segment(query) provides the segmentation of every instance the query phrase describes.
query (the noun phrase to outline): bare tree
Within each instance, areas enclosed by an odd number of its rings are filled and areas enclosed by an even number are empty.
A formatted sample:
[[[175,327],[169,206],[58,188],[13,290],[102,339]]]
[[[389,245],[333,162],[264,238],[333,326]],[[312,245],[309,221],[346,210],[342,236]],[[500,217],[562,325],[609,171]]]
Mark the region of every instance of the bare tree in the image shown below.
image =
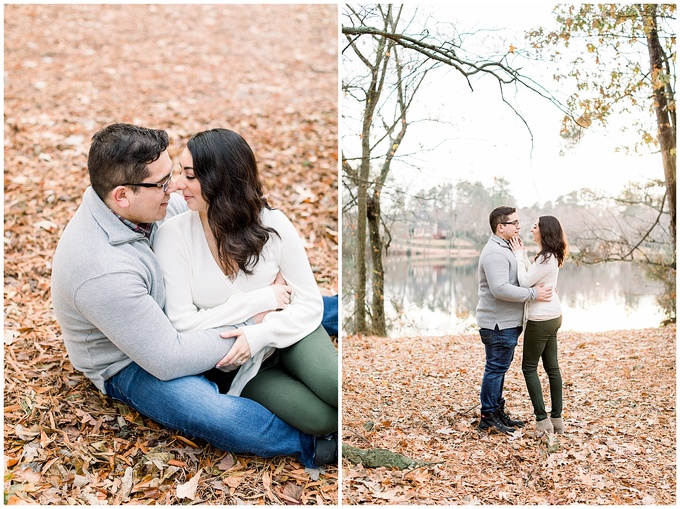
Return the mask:
[[[547,90],[509,65],[508,58],[514,49],[497,58],[486,58],[467,54],[464,49],[464,41],[451,25],[447,34],[439,36],[431,35],[426,22],[419,21],[418,10],[412,7],[374,4],[367,7],[344,6],[342,33],[346,36],[347,44],[343,51],[343,115],[347,124],[360,125],[360,132],[350,133],[354,140],[343,139],[342,165],[344,186],[352,200],[350,204],[356,208],[356,224],[354,302],[354,331],[386,335],[383,288],[384,276],[383,264],[385,228],[381,221],[381,200],[385,184],[411,120],[408,113],[427,73],[436,67],[446,66],[465,80],[471,91],[474,79],[485,78],[496,81],[502,100],[523,120],[521,115],[506,98],[506,89],[526,88],[542,96],[569,114]],[[367,299],[369,274],[371,282],[370,307]],[[356,118],[352,118],[354,104],[359,112]],[[367,320],[367,310],[371,316],[371,324]],[[530,136],[532,131],[524,121]]]
[[[400,49],[393,40],[382,35],[374,35],[371,40],[376,45],[362,45],[353,37],[348,37],[348,46],[367,72],[367,80],[348,80],[343,83],[343,90],[348,94],[358,96],[358,100],[364,104],[361,132],[361,156],[357,158],[346,157],[343,152],[343,170],[346,178],[352,188],[356,188],[357,219],[355,316],[356,329],[380,335],[386,335],[386,326],[383,301],[384,273],[382,258],[385,245],[381,225],[381,195],[394,158],[406,134],[408,126],[407,112],[430,67],[423,67],[422,61],[403,59]],[[350,6],[345,7],[351,14],[350,19],[366,19],[374,17],[380,22],[384,33],[395,32],[400,24],[403,6],[395,10],[392,5],[379,6],[373,11],[356,11]],[[367,250],[370,254],[372,270],[372,323],[369,329],[366,320]],[[372,170],[372,162],[381,160],[377,172]],[[385,148],[379,159],[374,155],[381,148]],[[368,230],[368,245],[365,237]]]

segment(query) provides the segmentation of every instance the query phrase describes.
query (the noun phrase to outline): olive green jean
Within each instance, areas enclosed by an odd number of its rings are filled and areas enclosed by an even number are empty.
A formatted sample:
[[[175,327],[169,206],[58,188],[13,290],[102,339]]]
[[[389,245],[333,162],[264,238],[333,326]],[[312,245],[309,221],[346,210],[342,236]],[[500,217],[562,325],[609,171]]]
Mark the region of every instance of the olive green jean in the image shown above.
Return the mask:
[[[324,328],[320,327],[296,343],[286,348],[278,349],[264,361],[258,373],[243,389],[241,396],[251,399],[259,403],[289,424],[306,433],[317,436],[338,431],[338,392],[339,374],[338,351],[333,344]]]
[[[561,417],[563,406],[562,379],[558,361],[557,332],[562,322],[562,316],[554,319],[543,321],[535,321],[529,320],[526,325],[524,336],[522,366],[522,370],[537,421],[543,420],[547,418],[541,383],[537,371],[538,363],[541,359],[549,380],[551,403],[551,417],[556,418]]]

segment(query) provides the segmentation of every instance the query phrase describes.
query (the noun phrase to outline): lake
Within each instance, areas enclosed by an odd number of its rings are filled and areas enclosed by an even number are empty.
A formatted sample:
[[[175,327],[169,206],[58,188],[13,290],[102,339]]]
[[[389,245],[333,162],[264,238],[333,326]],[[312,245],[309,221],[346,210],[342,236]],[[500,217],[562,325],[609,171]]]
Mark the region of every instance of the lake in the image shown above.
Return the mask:
[[[416,335],[429,336],[476,332],[475,311],[478,299],[477,258],[447,259],[438,260],[409,257],[386,257],[385,308],[390,326],[389,337],[400,337]],[[635,329],[658,326],[664,318],[656,304],[655,298],[662,290],[662,286],[645,280],[638,267],[630,263],[621,262],[593,265],[576,265],[568,261],[560,270],[558,289],[563,308],[563,330],[594,332],[619,329]]]

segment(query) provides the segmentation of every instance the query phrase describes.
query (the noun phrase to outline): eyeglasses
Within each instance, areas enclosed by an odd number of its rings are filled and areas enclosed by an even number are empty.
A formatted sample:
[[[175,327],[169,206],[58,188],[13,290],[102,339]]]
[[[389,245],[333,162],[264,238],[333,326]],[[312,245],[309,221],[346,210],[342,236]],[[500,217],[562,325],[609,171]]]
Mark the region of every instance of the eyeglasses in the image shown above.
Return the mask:
[[[127,186],[135,186],[151,188],[161,188],[165,194],[166,193],[173,178],[176,165],[173,165],[169,176],[164,182],[160,183],[125,183],[120,185]]]
[[[502,222],[499,224],[510,225],[514,225],[515,227],[519,227],[520,225],[520,221],[518,220],[514,220],[516,221],[508,222]]]

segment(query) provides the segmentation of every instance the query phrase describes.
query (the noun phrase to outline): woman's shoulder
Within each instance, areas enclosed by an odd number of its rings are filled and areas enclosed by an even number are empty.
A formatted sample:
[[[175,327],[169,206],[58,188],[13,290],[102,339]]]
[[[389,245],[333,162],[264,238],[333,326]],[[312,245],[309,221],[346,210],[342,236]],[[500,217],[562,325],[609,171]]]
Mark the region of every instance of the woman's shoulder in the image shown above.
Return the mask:
[[[261,215],[263,223],[268,226],[276,227],[276,225],[286,224],[290,224],[291,222],[287,216],[283,212],[278,209],[273,209],[263,208]]]
[[[538,263],[542,265],[553,266],[553,264],[556,268],[558,266],[558,262],[557,257],[553,254],[555,253],[550,253],[543,255],[539,255],[536,261],[536,263]]]

